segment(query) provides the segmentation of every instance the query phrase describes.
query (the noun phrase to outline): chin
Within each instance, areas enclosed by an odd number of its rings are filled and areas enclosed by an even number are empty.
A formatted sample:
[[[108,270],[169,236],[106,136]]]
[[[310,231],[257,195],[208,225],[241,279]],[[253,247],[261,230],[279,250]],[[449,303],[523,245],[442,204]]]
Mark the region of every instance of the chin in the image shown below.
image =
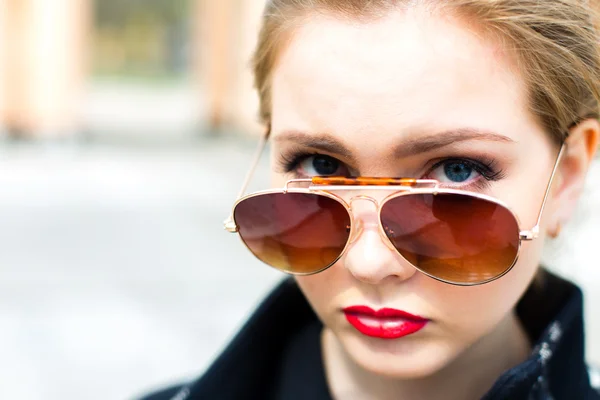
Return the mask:
[[[377,375],[397,379],[418,379],[427,377],[435,374],[449,365],[454,358],[454,354],[448,346],[441,343],[434,343],[432,339],[422,338],[405,338],[394,340],[377,339],[349,334],[340,335],[341,347],[353,362],[363,369]]]

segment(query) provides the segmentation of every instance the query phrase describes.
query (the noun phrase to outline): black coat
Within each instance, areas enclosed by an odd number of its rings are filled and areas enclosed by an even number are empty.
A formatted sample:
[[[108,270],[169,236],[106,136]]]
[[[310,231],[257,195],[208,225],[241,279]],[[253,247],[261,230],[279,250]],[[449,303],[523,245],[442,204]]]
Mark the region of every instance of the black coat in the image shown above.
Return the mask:
[[[144,397],[143,400],[198,400],[202,399],[235,400],[332,400],[327,387],[320,351],[320,333],[322,326],[294,281],[289,278],[279,285],[265,300],[226,349],[201,378],[193,382],[175,387]],[[600,388],[593,389],[584,359],[583,301],[581,292],[575,285],[544,272],[541,285],[533,284],[517,306],[517,311],[535,347],[529,359],[501,375],[483,399],[538,400],[600,400]]]

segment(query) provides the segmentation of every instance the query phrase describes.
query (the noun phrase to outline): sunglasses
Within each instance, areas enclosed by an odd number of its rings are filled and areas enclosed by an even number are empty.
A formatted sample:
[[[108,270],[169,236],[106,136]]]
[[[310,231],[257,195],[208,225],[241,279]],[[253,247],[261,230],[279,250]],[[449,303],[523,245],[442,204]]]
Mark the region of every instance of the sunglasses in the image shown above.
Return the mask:
[[[399,178],[371,178],[319,177],[289,180],[282,189],[262,191],[248,195],[244,194],[268,139],[268,132],[260,142],[258,151],[230,216],[225,222],[225,230],[238,234],[247,247],[259,260],[283,272],[295,275],[312,275],[328,269],[341,258],[363,229],[362,224],[353,217],[352,205],[358,200],[372,202],[377,207],[380,235],[384,243],[422,273],[434,279],[450,284],[462,286],[480,285],[497,279],[508,273],[517,262],[522,243],[538,237],[541,218],[564,147],[560,150],[550,177],[535,226],[530,230],[521,230],[518,218],[506,204],[492,197],[467,191],[440,187],[440,183],[434,180]],[[391,193],[376,198],[364,195],[365,192],[386,191]]]

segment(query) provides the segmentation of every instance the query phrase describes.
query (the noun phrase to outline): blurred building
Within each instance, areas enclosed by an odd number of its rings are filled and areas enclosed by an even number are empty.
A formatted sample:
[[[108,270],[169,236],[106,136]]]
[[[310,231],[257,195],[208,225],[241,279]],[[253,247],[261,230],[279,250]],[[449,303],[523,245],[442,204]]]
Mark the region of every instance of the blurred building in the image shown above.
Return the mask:
[[[89,31],[89,3],[84,0],[62,0],[44,1],[22,0],[4,0],[0,34],[2,54],[1,117],[2,125],[13,134],[18,135],[32,134],[52,136],[73,130],[76,124],[74,111],[77,107],[78,99],[83,82],[85,66],[86,36]]]
[[[10,135],[38,138],[67,136],[94,129],[109,130],[112,125],[103,123],[112,120],[116,129],[126,130],[128,118],[144,132],[144,120],[153,128],[161,124],[151,122],[172,108],[173,119],[163,115],[164,128],[183,129],[175,120],[184,119],[191,128],[232,129],[255,133],[259,128],[256,122],[257,101],[248,64],[255,41],[263,1],[245,0],[0,0],[0,129]],[[156,94],[155,98],[148,104],[148,99]],[[155,111],[148,110],[151,104]],[[131,117],[138,112],[138,118]]]

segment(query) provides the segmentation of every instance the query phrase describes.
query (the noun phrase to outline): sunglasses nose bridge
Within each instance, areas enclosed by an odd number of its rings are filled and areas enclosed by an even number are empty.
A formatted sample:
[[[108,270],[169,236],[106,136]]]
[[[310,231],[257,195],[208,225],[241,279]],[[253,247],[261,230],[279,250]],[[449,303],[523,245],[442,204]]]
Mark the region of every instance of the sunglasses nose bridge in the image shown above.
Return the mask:
[[[359,195],[351,198],[348,202],[352,217],[352,223],[354,227],[352,235],[349,239],[350,244],[355,243],[361,235],[366,226],[377,224],[380,235],[384,244],[392,250],[396,251],[383,231],[379,217],[380,204],[378,200],[370,196],[364,195]],[[357,208],[353,208],[355,201],[365,201],[374,205],[376,213],[376,221],[365,222],[365,216],[358,212]]]
[[[375,206],[376,214],[376,224],[378,225],[378,229],[382,242],[391,250],[397,252],[397,250],[393,245],[387,236],[385,230],[386,228],[381,224],[379,213],[380,213],[381,205],[377,199],[373,197],[365,195],[358,195],[349,199],[348,203],[351,213],[352,223],[354,227],[351,237],[349,239],[350,244],[355,243],[357,239],[361,236],[366,224],[359,212],[354,212],[356,211],[353,207],[354,201],[358,201],[360,200],[369,202]]]
[[[370,196],[364,195],[359,195],[352,197],[349,201],[350,208],[352,209],[353,203],[358,200],[362,200],[370,202],[375,205],[378,210],[379,208],[379,202],[374,198]]]

